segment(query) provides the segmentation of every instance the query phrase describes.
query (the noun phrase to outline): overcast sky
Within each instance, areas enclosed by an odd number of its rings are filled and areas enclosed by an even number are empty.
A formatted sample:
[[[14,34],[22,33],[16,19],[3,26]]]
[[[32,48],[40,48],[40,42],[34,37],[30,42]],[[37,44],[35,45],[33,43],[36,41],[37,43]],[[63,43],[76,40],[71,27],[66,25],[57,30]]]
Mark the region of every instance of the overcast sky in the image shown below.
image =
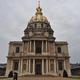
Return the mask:
[[[70,62],[75,63],[80,62],[80,0],[41,0],[41,6],[43,10],[43,14],[47,17],[54,31],[54,35],[59,42],[59,40],[64,41],[68,41],[69,45],[69,53],[71,57],[70,60]],[[16,41],[21,40],[22,35],[23,37],[23,32],[27,25],[27,24],[31,18],[35,13],[35,9],[37,5],[37,0],[0,0],[0,63],[4,63],[8,60],[6,60],[6,56],[8,55],[8,45],[9,41]]]

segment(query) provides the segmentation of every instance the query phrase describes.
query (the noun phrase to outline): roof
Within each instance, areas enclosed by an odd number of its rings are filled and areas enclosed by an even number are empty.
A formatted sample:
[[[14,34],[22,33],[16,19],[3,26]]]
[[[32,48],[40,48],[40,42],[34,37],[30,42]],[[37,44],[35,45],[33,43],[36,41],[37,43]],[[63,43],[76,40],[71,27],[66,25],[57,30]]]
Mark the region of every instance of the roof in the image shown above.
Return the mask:
[[[9,45],[10,44],[17,44],[21,45],[22,43],[22,41],[10,41]]]
[[[68,45],[68,42],[66,41],[56,41],[55,44],[58,45]]]
[[[80,64],[71,64],[71,69],[73,69],[80,68]]]
[[[6,64],[7,66],[6,62],[5,64],[0,64],[0,68],[6,68]]]

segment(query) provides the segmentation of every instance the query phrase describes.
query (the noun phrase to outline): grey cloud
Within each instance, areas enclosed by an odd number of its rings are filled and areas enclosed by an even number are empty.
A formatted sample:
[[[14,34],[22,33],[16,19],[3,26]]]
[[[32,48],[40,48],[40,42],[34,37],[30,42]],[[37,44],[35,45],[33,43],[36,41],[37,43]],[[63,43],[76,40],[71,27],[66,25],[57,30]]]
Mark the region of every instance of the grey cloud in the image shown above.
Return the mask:
[[[48,17],[48,21],[49,20],[54,31],[54,34],[56,38],[56,40],[67,40],[69,44],[69,52],[71,57],[70,61],[73,62],[80,62],[80,56],[79,52],[80,52],[79,46],[80,48],[79,42],[80,44],[80,35],[79,37],[80,29],[80,0],[41,0],[41,6],[43,9],[43,11],[44,15]],[[0,0],[0,62],[6,62],[6,57],[8,53],[8,45],[9,41],[14,40],[12,41],[17,40],[21,40],[21,38],[23,34],[24,29],[25,29],[27,24],[30,19],[35,13],[35,9],[37,5],[36,4],[36,0]]]

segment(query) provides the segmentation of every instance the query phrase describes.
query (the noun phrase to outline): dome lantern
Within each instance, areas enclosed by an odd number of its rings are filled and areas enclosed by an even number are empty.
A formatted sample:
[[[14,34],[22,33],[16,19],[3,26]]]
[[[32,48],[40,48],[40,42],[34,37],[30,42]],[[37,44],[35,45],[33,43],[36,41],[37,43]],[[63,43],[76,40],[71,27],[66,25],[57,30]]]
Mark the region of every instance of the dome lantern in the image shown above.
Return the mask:
[[[36,8],[36,12],[34,16],[33,15],[30,21],[31,22],[38,22],[36,21],[44,22],[48,22],[47,17],[43,16],[42,9],[40,6],[40,1],[38,1],[38,7]]]

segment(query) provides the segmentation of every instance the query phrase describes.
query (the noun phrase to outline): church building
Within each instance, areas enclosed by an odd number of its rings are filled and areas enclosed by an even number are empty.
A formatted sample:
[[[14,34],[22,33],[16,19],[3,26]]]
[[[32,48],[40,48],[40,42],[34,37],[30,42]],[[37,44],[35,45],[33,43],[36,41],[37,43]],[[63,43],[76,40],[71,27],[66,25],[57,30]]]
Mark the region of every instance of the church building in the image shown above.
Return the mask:
[[[7,66],[6,71],[6,75],[7,77],[10,72],[10,71],[17,72],[18,74],[18,76],[29,75],[44,75],[59,76],[63,76],[63,71],[65,70],[67,72],[68,76],[71,76],[70,66],[69,59],[70,58],[68,48],[68,43],[65,41],[56,41],[56,38],[54,36],[54,31],[51,27],[50,23],[47,18],[48,17],[43,16],[42,9],[40,6],[40,5],[39,3],[37,9],[36,7],[36,12],[34,16],[32,17],[27,25],[26,29],[24,31],[24,36],[23,36],[21,41],[13,41],[9,42],[9,49],[7,59]]]

